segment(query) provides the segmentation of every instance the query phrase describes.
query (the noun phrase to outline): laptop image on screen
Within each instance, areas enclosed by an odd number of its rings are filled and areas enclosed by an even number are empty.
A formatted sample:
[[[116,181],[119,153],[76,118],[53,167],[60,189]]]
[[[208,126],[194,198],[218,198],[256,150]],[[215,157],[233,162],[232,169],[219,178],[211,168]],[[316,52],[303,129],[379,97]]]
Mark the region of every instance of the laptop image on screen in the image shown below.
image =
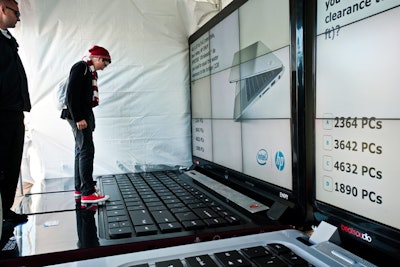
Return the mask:
[[[249,46],[238,51],[234,55],[229,78],[230,83],[236,83],[235,91],[234,114],[234,120],[240,120],[242,116],[249,107],[252,104],[269,90],[281,77],[284,71],[284,67],[281,61],[270,50],[267,46],[260,41],[258,41]]]

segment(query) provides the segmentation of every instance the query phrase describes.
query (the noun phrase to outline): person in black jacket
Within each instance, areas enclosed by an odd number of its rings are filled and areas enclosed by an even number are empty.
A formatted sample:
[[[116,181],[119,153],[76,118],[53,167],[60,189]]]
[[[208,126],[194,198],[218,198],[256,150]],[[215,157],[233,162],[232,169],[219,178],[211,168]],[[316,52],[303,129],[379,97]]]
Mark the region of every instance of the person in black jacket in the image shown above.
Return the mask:
[[[97,71],[102,70],[111,63],[111,58],[109,53],[105,48],[95,45],[89,50],[90,54],[87,60],[79,61],[72,66],[70,73],[66,96],[67,109],[62,110],[61,118],[67,119],[72,129],[75,140],[75,165],[74,169],[75,185],[75,196],[77,200],[80,198],[81,203],[100,203],[106,201],[109,197],[100,194],[96,188],[96,183],[93,178],[94,145],[93,140],[93,132],[95,128],[95,118],[92,109],[99,104],[97,81]]]
[[[31,108],[27,78],[24,68],[18,53],[18,43],[8,30],[10,28],[14,28],[19,19],[20,15],[17,1],[12,0],[0,0],[0,95],[0,188],[4,220],[17,224],[26,222],[29,218],[24,214],[18,214],[11,210],[14,200],[19,177],[25,136],[24,111],[29,112]]]

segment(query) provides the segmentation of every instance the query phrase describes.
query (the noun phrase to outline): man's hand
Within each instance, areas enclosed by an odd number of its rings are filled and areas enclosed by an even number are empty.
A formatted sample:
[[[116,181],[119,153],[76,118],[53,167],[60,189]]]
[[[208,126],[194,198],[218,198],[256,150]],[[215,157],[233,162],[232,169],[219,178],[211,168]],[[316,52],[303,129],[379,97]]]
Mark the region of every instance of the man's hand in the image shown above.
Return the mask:
[[[77,125],[78,130],[82,130],[86,128],[87,128],[87,124],[86,120],[82,120],[76,123]]]

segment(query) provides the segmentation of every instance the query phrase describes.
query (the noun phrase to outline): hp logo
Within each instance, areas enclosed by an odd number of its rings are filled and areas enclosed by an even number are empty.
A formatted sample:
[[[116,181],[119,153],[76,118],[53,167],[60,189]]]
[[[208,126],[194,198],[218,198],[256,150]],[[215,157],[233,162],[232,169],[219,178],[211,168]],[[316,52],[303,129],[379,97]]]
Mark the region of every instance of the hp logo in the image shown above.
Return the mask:
[[[285,159],[284,155],[281,151],[277,151],[279,152],[276,152],[275,157],[275,164],[277,168],[279,171],[283,171],[285,166]]]

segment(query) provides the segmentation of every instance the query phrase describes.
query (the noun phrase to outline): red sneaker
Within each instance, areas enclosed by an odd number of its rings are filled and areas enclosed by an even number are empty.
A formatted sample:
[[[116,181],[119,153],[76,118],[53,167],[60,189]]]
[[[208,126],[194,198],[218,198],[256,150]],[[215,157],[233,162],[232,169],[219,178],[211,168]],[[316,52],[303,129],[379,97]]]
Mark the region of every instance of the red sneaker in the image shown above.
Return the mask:
[[[104,202],[109,199],[109,196],[107,195],[99,195],[98,193],[94,193],[88,196],[81,196],[81,203],[97,203]]]

